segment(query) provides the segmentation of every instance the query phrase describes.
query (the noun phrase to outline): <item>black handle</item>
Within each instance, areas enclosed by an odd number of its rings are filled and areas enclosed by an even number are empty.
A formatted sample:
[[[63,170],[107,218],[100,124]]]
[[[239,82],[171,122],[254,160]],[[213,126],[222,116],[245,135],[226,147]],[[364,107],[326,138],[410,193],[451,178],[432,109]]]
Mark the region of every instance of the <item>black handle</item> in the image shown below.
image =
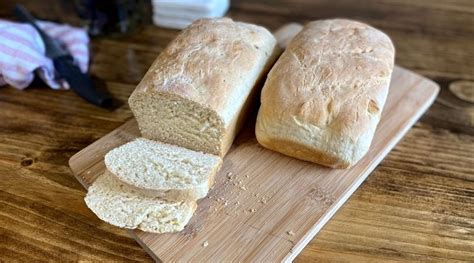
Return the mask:
[[[72,57],[68,56],[64,56],[62,57],[54,58],[53,61],[55,68],[58,72],[60,76],[64,78],[68,83],[72,90],[81,97],[87,101],[95,105],[102,107],[110,107],[113,101],[111,97],[106,94],[95,89],[93,84],[91,80],[88,75],[82,73],[79,69],[74,63]]]

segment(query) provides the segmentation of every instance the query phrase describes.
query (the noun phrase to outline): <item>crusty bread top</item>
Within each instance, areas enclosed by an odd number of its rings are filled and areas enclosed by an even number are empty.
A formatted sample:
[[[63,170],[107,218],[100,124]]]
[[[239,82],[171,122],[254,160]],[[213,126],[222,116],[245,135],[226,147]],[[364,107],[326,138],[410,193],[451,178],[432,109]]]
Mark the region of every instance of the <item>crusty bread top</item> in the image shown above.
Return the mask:
[[[307,24],[300,33],[296,35],[270,72],[262,92],[262,106],[260,110],[267,119],[279,120],[290,119],[299,126],[301,130],[326,130],[325,139],[334,140],[341,138],[347,138],[355,144],[361,138],[367,138],[364,133],[372,133],[379,119],[387,95],[390,78],[394,63],[394,47],[389,37],[382,32],[365,24],[354,21],[340,19],[315,21]]]
[[[196,21],[180,33],[159,55],[133,93],[154,91],[175,94],[208,107],[218,113],[227,127],[244,103],[252,88],[274,52],[276,45],[276,40],[268,30],[259,26],[239,22],[235,22],[228,18],[221,18],[217,19],[201,19]]]

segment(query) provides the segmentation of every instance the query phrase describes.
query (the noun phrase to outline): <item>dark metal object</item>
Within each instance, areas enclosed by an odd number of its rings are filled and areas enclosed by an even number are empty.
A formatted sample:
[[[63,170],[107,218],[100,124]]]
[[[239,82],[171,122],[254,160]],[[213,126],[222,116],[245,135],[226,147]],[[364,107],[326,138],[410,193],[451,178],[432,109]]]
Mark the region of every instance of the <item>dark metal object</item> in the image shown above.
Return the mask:
[[[60,44],[60,43],[51,38],[43,31],[39,27],[36,23],[36,19],[23,7],[20,5],[16,5],[14,12],[17,17],[23,22],[29,23],[31,25],[38,31],[45,45],[46,51],[46,56],[52,59],[56,70],[62,78],[66,80],[73,91],[88,102],[101,107],[110,107],[113,102],[112,98],[108,95],[96,89],[88,75],[81,72],[77,65],[74,64],[73,58]]]

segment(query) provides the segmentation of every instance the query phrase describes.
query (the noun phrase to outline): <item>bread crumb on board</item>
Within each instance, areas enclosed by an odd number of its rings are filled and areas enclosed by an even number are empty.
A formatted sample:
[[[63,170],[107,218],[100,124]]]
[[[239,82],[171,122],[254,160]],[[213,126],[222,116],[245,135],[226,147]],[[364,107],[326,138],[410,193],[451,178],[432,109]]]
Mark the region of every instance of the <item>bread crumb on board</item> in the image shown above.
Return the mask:
[[[208,241],[204,241],[206,242],[203,242],[202,246],[205,247],[207,247],[209,245]]]
[[[289,231],[286,232],[286,233],[291,236],[294,236],[296,234],[291,230]]]

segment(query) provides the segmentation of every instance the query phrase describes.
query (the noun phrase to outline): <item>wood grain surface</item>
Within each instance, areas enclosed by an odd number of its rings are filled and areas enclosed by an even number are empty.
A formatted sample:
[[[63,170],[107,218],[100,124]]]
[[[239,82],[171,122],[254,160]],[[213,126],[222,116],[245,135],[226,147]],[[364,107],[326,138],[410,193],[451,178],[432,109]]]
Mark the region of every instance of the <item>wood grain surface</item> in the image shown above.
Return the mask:
[[[474,104],[459,98],[448,88],[460,82],[474,83],[474,3],[470,0],[427,0],[419,1],[397,0],[330,1],[322,0],[240,0],[233,1],[229,15],[238,20],[261,24],[273,30],[288,22],[303,22],[330,17],[346,17],[368,22],[388,33],[394,41],[397,50],[396,59],[398,64],[435,80],[443,88],[435,103],[418,123],[407,134],[309,245],[302,252],[295,261],[375,262],[400,260],[415,261],[473,261],[474,255]],[[0,87],[0,261],[20,260],[25,261],[148,261],[152,260],[140,246],[123,231],[102,222],[86,208],[83,199],[85,192],[68,167],[68,159],[77,152],[122,124],[132,116],[126,103],[112,111],[99,109],[84,102],[69,91],[54,91],[36,81],[30,88],[22,92],[10,87]],[[111,93],[124,102],[162,48],[176,35],[176,31],[162,29],[149,25],[136,33],[122,38],[102,38],[92,40],[93,59],[91,73],[106,85]],[[10,18],[14,3],[21,2],[41,18],[79,24],[66,1],[53,0],[33,1],[1,0],[0,5],[0,18]]]
[[[407,70],[396,67],[393,73],[388,98],[370,150],[362,160],[349,169],[330,169],[307,162],[300,161],[263,148],[257,142],[255,136],[255,124],[256,112],[246,120],[246,125],[225,157],[222,168],[216,176],[216,183],[207,197],[198,202],[198,209],[190,222],[182,232],[170,234],[156,234],[139,231],[131,231],[132,236],[156,259],[166,262],[184,262],[201,260],[205,262],[276,262],[293,260],[328,221],[434,101],[440,88],[433,82]],[[136,122],[133,118],[121,126],[71,157],[69,164],[75,176],[87,189],[105,170],[104,156],[107,152],[132,140],[141,136]]]

